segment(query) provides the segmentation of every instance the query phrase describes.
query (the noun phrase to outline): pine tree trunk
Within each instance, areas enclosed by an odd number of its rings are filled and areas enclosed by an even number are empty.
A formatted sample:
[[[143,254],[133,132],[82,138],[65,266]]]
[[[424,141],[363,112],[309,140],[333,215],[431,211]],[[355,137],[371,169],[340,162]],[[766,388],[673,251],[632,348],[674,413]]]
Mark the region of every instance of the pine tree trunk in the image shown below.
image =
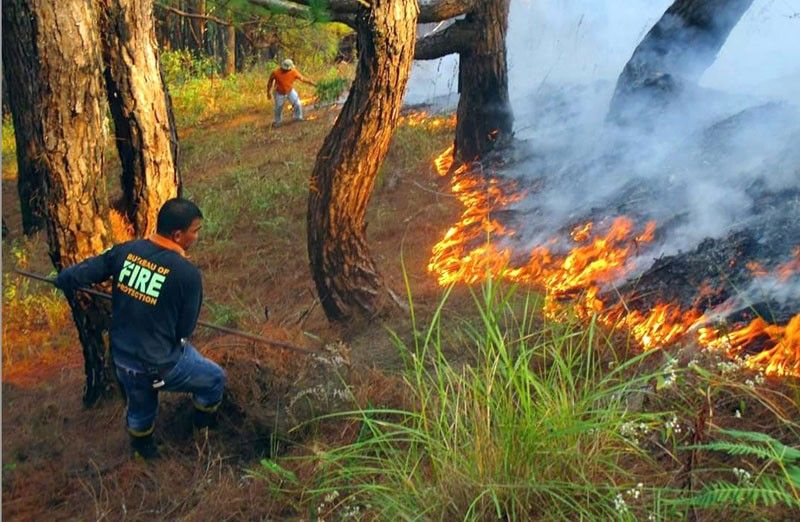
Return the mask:
[[[153,0],[98,0],[102,9],[101,20],[105,80],[122,168],[121,183],[123,191],[123,208],[138,237],[147,236],[155,231],[157,213],[165,201],[178,195],[181,181],[176,166],[176,152],[173,148],[177,143],[166,87],[161,78],[152,14]]]
[[[459,79],[460,96],[457,112],[457,122],[455,142],[456,156],[460,162],[469,162],[483,157],[495,147],[499,140],[510,137],[513,129],[513,116],[509,100],[506,52],[506,39],[510,0],[477,1],[473,11],[468,14],[464,22],[475,28],[473,44],[460,54]]]
[[[229,76],[235,73],[236,67],[236,30],[235,26],[231,24],[232,25],[225,26],[225,35],[226,33],[225,46],[224,76]]]
[[[382,280],[367,248],[365,215],[377,172],[385,156],[397,122],[413,58],[417,15],[416,0],[373,0],[368,9],[362,9],[357,16],[359,55],[356,77],[345,105],[319,151],[311,178],[308,211],[308,247],[311,270],[326,315],[333,320],[347,320],[357,311],[371,317],[379,311],[385,298]]]
[[[28,68],[30,73],[14,81],[21,84],[33,80],[32,84],[21,85],[29,94],[17,100],[23,102],[11,107],[14,113],[31,113],[35,122],[31,135],[26,138],[40,154],[34,159],[45,178],[46,221],[50,257],[58,270],[104,250],[110,243],[105,222],[108,210],[104,179],[102,174],[105,140],[104,120],[106,112],[105,94],[102,88],[102,65],[98,28],[93,4],[87,0],[7,0],[3,5],[5,16],[7,7],[16,15],[12,22],[26,20],[24,27],[32,37],[14,58],[22,62],[14,66]],[[110,315],[104,303],[97,303],[83,294],[69,297],[73,316],[83,348],[87,381],[84,403],[91,406],[112,381],[106,365],[104,334]]]
[[[29,235],[45,228],[45,212],[43,195],[45,174],[38,160],[41,154],[39,143],[33,138],[37,122],[33,111],[21,109],[33,107],[39,65],[31,51],[35,47],[33,42],[35,22],[30,15],[30,6],[18,1],[2,0],[2,56],[5,94],[7,94],[15,131],[16,152],[18,168],[17,187],[20,203],[23,230],[24,234]]]
[[[190,18],[189,23],[191,28],[192,42],[192,49],[193,49],[202,53],[205,52],[205,44],[206,20],[199,18]],[[206,0],[192,0],[190,12],[200,15],[206,15]]]
[[[662,107],[677,97],[684,85],[697,83],[705,70],[712,64],[734,27],[752,4],[753,0],[675,0],[662,17],[639,44],[620,75],[610,107],[609,118],[624,123],[635,122],[649,109]]]

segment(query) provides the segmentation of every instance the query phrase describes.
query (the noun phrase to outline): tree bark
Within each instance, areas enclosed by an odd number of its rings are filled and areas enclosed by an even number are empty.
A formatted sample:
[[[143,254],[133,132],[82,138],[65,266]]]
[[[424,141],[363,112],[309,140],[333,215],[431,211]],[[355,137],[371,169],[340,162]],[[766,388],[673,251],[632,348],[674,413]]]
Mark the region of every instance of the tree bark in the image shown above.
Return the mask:
[[[356,17],[359,57],[356,75],[347,100],[318,154],[311,178],[308,211],[308,248],[311,270],[326,316],[332,320],[347,320],[357,311],[371,317],[378,312],[384,298],[383,283],[367,247],[365,215],[377,172],[385,156],[398,119],[413,57],[418,9],[415,0],[373,0],[368,9],[362,6]]]
[[[105,98],[101,83],[102,65],[98,28],[92,3],[87,0],[7,0],[3,5],[5,16],[7,6],[15,15],[11,23],[26,22],[18,29],[29,30],[31,37],[14,57],[22,62],[18,67],[26,67],[33,73],[14,80],[19,83],[32,80],[34,84],[24,84],[29,93],[12,106],[13,113],[33,113],[35,123],[28,140],[34,143],[34,150],[41,152],[34,159],[44,178],[49,255],[58,270],[104,250],[110,243],[105,221],[108,210],[104,179],[102,175],[105,139],[104,120],[106,112]],[[87,382],[83,403],[92,405],[112,381],[106,365],[104,334],[108,324],[108,308],[85,295],[69,296],[73,316],[83,347]]]
[[[457,17],[469,13],[480,4],[492,0],[434,0],[430,1],[419,1],[420,12],[418,20],[419,23],[426,23],[437,22]]]
[[[155,232],[157,214],[163,203],[179,194],[181,182],[176,163],[177,141],[170,101],[161,75],[152,16],[153,0],[98,0],[102,10],[101,21],[105,80],[122,168],[123,209],[137,236],[142,237]]]
[[[29,235],[45,228],[45,208],[43,196],[45,174],[37,158],[41,156],[42,151],[38,149],[40,143],[33,138],[37,122],[33,111],[22,109],[33,107],[39,67],[36,57],[32,54],[35,23],[30,14],[30,7],[18,1],[2,0],[2,52],[4,85],[11,110],[15,132],[16,152],[18,168],[17,187],[20,203],[23,230],[24,234]]]
[[[509,139],[513,130],[513,116],[510,105],[508,87],[508,72],[506,56],[506,38],[510,0],[493,0],[476,3],[474,8],[461,23],[471,26],[475,36],[471,47],[460,54],[459,75],[459,99],[455,140],[455,157],[460,162],[470,162],[483,157],[502,140]]]
[[[450,54],[460,54],[465,53],[470,49],[474,42],[476,37],[476,29],[468,24],[456,22],[444,29],[433,33],[417,40],[415,48],[415,60],[432,60],[441,58]]]
[[[635,121],[649,108],[662,107],[680,93],[683,85],[697,83],[705,70],[712,64],[734,27],[751,5],[753,0],[675,0],[638,46],[619,77],[610,107],[609,118],[621,122]]]
[[[229,76],[235,73],[236,69],[236,28],[232,24],[225,27],[225,32],[226,36],[225,43],[225,53],[224,68],[223,72],[224,76]]]

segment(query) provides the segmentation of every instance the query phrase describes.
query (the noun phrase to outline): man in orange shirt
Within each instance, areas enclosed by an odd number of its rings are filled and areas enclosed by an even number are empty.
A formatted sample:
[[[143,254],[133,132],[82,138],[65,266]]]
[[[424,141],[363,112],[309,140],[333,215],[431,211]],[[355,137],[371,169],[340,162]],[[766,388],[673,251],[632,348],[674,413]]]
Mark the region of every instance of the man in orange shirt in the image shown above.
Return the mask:
[[[295,67],[292,59],[285,59],[282,63],[280,68],[273,71],[269,78],[267,86],[267,95],[268,99],[272,98],[272,92],[274,87],[275,105],[273,126],[280,126],[282,117],[282,111],[286,101],[289,100],[293,107],[294,121],[303,121],[302,106],[298,94],[293,88],[294,81],[297,80],[316,87],[316,83],[305,78]]]

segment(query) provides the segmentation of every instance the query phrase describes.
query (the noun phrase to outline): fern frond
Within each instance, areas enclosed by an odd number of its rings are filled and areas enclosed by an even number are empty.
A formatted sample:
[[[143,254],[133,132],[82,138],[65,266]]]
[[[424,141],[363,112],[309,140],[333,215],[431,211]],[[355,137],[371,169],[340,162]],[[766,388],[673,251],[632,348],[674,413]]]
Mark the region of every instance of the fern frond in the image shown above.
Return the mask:
[[[795,486],[800,487],[800,467],[795,465],[791,465],[786,468],[786,472],[789,478],[794,484]]]
[[[783,485],[770,478],[764,478],[755,485],[739,485],[724,481],[720,481],[709,484],[687,501],[687,504],[698,507],[705,508],[725,506],[730,504],[741,505],[749,504],[770,507],[780,504],[795,508],[800,508],[800,499],[795,496],[792,491],[785,489]]]
[[[779,442],[771,436],[762,432],[746,431],[731,429],[720,429],[719,432],[730,437],[735,439],[766,443],[771,444]]]
[[[759,442],[768,445],[774,452],[773,458],[778,459],[785,463],[791,463],[800,460],[800,449],[786,445],[769,435],[761,432],[745,431],[729,429],[722,429],[720,433],[741,441]]]
[[[766,446],[749,445],[740,443],[721,441],[716,441],[707,444],[687,446],[685,449],[699,449],[723,452],[735,456],[741,456],[746,455],[755,457],[766,460],[772,460],[778,458],[780,454],[776,454],[773,448]]]

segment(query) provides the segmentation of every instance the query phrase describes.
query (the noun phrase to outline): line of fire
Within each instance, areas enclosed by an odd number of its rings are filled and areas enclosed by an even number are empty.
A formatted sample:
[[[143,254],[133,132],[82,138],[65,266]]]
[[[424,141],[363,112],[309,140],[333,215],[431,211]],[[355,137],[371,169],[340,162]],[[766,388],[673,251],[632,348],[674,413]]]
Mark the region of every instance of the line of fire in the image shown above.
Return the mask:
[[[775,376],[800,376],[800,313],[795,313],[783,324],[772,323],[763,317],[757,303],[745,303],[736,308],[736,288],[721,281],[717,288],[712,281],[704,282],[692,297],[693,307],[658,299],[646,308],[637,306],[635,284],[622,291],[616,287],[631,274],[633,257],[640,255],[654,239],[659,225],[654,221],[639,223],[624,215],[612,216],[600,223],[591,221],[571,224],[567,247],[559,237],[529,249],[526,256],[520,256],[509,243],[517,231],[496,216],[525,197],[525,191],[515,182],[463,163],[453,171],[453,148],[447,148],[433,162],[439,176],[449,176],[451,191],[465,207],[460,218],[434,247],[428,268],[442,286],[458,283],[474,284],[492,277],[544,289],[546,315],[554,320],[572,313],[585,320],[595,317],[604,326],[624,329],[643,350],[664,348],[679,342],[693,342],[704,348],[721,351],[733,358],[744,358],[748,367]],[[798,277],[800,270],[800,245],[794,245],[791,258],[772,267],[759,260],[742,261],[734,257],[728,260],[730,270],[741,268],[755,280],[773,280],[785,284]],[[728,317],[727,321],[713,320]]]

